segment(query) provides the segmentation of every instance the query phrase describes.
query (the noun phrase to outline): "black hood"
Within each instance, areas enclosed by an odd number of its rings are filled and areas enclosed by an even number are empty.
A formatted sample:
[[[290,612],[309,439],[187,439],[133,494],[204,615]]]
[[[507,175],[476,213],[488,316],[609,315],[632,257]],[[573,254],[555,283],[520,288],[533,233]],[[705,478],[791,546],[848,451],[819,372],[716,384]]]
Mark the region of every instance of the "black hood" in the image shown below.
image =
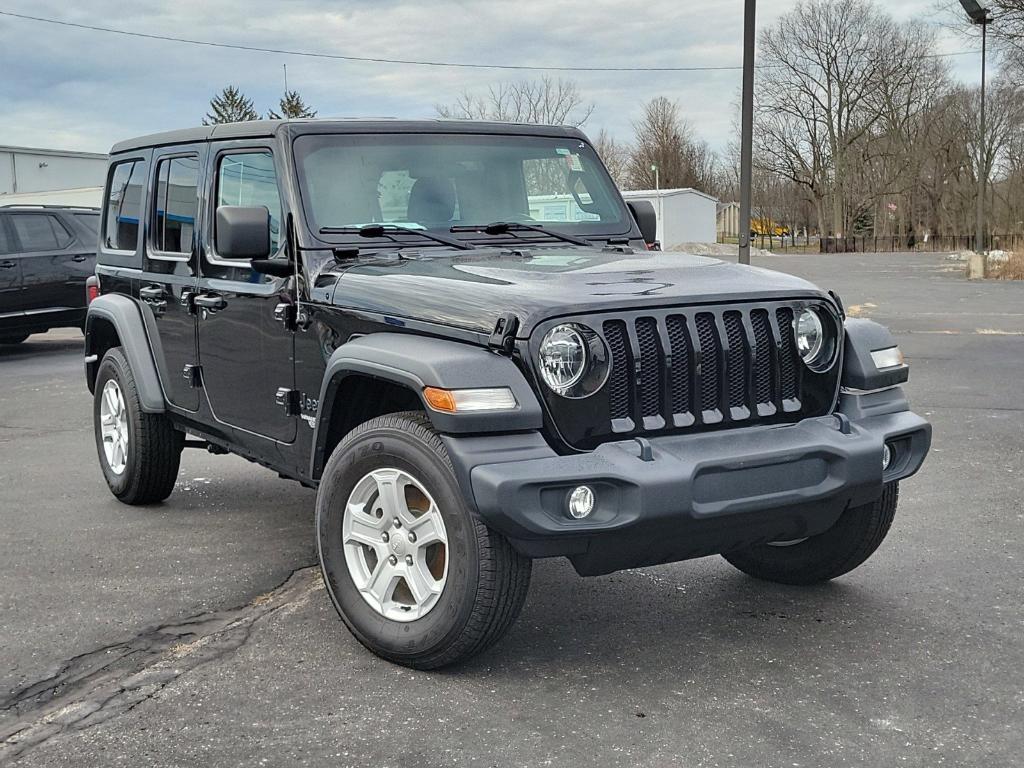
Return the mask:
[[[329,260],[322,268],[316,281],[321,287],[334,282],[331,301],[336,306],[398,318],[431,322],[489,334],[501,314],[514,313],[521,321],[519,337],[527,337],[538,322],[556,316],[595,311],[727,302],[761,298],[793,298],[824,295],[812,284],[787,274],[684,253],[662,252],[627,253],[578,247],[553,247],[517,253],[492,247],[469,252],[425,251],[420,255],[365,257],[338,265]]]

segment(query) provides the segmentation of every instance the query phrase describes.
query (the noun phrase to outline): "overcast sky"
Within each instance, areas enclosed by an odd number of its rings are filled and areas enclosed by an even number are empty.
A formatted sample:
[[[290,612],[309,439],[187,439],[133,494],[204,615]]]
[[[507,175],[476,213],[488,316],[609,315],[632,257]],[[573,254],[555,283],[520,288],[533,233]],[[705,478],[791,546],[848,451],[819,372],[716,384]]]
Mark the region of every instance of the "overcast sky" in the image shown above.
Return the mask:
[[[177,0],[169,3],[152,0],[0,0],[0,10],[149,33],[239,44],[375,57],[539,65],[598,66],[728,66],[741,64],[742,0],[647,0],[643,3],[607,0]],[[434,117],[436,104],[451,102],[464,88],[485,89],[489,83],[541,74],[358,63],[201,47],[61,27],[0,16],[0,143],[106,152],[114,141],[143,133],[199,124],[212,95],[231,82],[243,90],[262,113],[275,104],[282,90],[282,64],[287,63],[289,82],[323,116]],[[585,127],[592,135],[604,126],[617,138],[628,139],[642,102],[660,94],[676,100],[698,135],[720,150],[730,141],[740,82],[740,72],[583,74],[570,75],[597,109]],[[935,18],[935,0],[889,1],[898,19]],[[769,25],[794,4],[783,0],[760,0],[758,26]],[[953,74],[966,82],[978,81],[976,56],[951,57]],[[969,50],[971,43],[942,30],[939,51]]]

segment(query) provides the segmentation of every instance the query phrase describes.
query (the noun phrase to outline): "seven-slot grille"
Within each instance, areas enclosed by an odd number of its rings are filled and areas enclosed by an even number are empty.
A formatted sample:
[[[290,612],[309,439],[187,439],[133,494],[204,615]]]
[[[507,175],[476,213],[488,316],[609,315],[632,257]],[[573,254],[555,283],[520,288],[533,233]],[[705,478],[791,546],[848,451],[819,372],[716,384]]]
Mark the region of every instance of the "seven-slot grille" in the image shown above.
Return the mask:
[[[625,433],[755,421],[761,419],[798,420],[801,409],[801,367],[792,326],[793,308],[789,305],[760,305],[740,308],[701,308],[683,311],[658,311],[622,319],[607,319],[599,325],[612,359],[607,388],[613,433]]]

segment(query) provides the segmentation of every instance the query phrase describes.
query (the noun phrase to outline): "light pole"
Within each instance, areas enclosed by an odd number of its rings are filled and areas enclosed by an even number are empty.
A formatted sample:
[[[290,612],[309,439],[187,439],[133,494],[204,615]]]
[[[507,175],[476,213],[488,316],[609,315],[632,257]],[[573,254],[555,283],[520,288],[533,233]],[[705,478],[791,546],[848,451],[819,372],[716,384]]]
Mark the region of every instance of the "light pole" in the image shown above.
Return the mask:
[[[987,45],[987,27],[992,21],[989,10],[981,7],[977,0],[960,0],[961,4],[969,17],[972,24],[980,25],[982,29],[982,62],[980,104],[980,132],[978,156],[978,180],[975,252],[979,254],[984,253],[984,200],[987,183],[986,150],[986,67]]]
[[[755,22],[756,0],[745,0],[743,81],[741,126],[740,214],[739,251],[739,264],[750,264],[750,232],[752,197],[753,94],[754,90],[755,34]]]
[[[651,168],[655,176],[655,188],[658,204],[657,208],[658,224],[658,229],[663,231],[663,204],[662,197],[660,194],[660,170],[657,164],[652,163]],[[661,237],[658,238],[660,241]]]

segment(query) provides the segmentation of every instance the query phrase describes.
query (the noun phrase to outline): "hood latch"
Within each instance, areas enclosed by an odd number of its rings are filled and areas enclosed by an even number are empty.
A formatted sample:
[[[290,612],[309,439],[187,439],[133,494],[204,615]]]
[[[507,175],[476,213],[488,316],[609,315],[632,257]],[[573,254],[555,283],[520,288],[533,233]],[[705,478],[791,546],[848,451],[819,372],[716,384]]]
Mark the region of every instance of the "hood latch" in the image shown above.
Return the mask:
[[[488,341],[488,347],[494,351],[509,356],[513,353],[516,335],[519,327],[519,321],[516,315],[509,313],[504,313],[497,321]]]

